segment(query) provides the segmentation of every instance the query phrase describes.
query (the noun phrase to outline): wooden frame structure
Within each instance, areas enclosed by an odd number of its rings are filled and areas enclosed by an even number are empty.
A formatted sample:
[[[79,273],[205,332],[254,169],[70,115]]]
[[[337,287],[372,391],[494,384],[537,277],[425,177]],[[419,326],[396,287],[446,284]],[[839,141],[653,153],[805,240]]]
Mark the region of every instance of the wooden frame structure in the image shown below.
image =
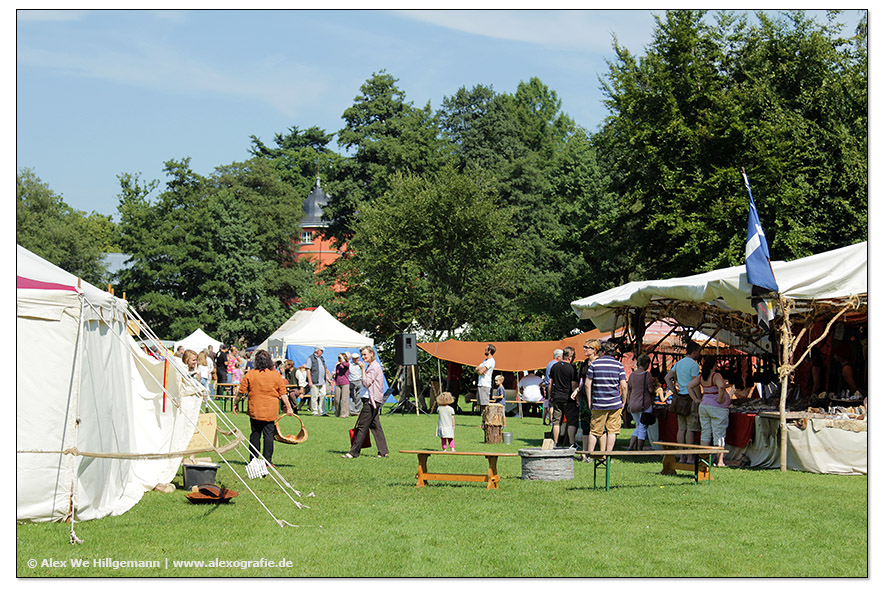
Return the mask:
[[[798,366],[810,353],[812,348],[826,338],[834,324],[854,312],[866,313],[868,305],[867,292],[849,296],[819,300],[787,298],[778,294],[758,296],[764,299],[776,300],[775,318],[773,322],[775,345],[768,345],[768,338],[756,321],[755,315],[709,303],[663,298],[653,300],[643,307],[623,306],[615,309],[616,325],[623,319],[625,330],[624,334],[636,358],[641,353],[646,322],[670,318],[677,320],[688,333],[700,329],[712,339],[724,331],[763,352],[768,352],[777,359],[777,369],[781,392],[779,401],[781,470],[786,471],[787,453],[786,402],[789,390],[789,381]],[[825,322],[826,326],[820,336],[812,340],[810,336],[804,351],[797,356],[797,350],[800,342],[815,324]]]

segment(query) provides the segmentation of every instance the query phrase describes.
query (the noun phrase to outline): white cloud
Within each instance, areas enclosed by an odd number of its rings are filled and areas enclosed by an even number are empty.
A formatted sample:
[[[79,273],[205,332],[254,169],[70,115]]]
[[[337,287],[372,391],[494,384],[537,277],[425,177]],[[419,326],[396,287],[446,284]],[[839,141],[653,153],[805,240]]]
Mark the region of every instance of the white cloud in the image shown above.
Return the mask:
[[[18,48],[18,65],[55,71],[69,76],[91,78],[175,94],[219,94],[256,99],[272,107],[288,118],[295,117],[302,106],[318,104],[327,86],[316,69],[296,63],[275,61],[254,62],[227,68],[210,63],[196,56],[186,55],[156,43],[131,40],[129,47],[117,47],[113,49],[86,47],[64,52],[26,46]]]
[[[601,10],[419,10],[415,11],[395,11],[399,16],[471,34],[498,39],[523,42],[546,47],[597,52],[608,52],[611,48],[612,34],[616,34],[620,43],[638,50],[647,41],[652,21],[651,11]]]
[[[16,12],[17,21],[22,22],[26,21],[31,22],[48,22],[71,21],[80,20],[87,11],[77,10],[45,10],[21,9]]]

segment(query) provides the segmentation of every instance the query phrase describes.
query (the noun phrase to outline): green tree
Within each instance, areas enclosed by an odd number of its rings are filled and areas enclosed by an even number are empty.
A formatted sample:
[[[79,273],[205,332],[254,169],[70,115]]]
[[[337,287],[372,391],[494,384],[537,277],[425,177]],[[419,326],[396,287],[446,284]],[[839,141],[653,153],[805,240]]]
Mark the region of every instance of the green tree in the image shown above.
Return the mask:
[[[480,177],[457,172],[450,164],[435,174],[394,174],[390,189],[383,195],[360,209],[354,234],[349,243],[351,255],[335,264],[339,277],[346,285],[342,308],[348,319],[359,328],[372,331],[377,339],[417,327],[444,337],[465,325],[486,325],[498,320],[518,289],[512,281],[519,276],[520,267],[513,244],[508,239],[507,227],[511,220],[510,212],[498,204],[492,187]]]
[[[345,125],[338,133],[338,144],[350,154],[347,158],[338,162],[329,184],[330,199],[325,216],[331,221],[326,234],[342,242],[354,235],[354,214],[365,204],[372,202],[388,189],[394,174],[411,172],[418,174],[436,171],[445,158],[447,145],[441,140],[438,119],[427,104],[424,108],[416,108],[405,99],[405,93],[396,85],[397,80],[387,72],[377,72],[360,87],[361,94],[355,97],[353,105],[342,113]]]
[[[108,281],[108,274],[102,259],[103,252],[113,251],[115,227],[110,217],[93,212],[89,214],[73,209],[65,203],[62,197],[54,192],[28,168],[18,170],[16,181],[16,240],[18,244],[88,282],[100,286]]]
[[[615,42],[616,60],[610,64],[604,86],[611,115],[593,141],[603,168],[611,178],[607,189],[619,197],[616,221],[619,243],[608,247],[627,255],[632,267],[622,272],[622,279],[684,275],[743,262],[748,200],[739,170],[746,167],[774,259],[788,259],[866,239],[866,77],[865,40],[839,38],[833,25],[817,23],[798,11],[773,20],[760,13],[758,26],[728,13],[718,13],[712,25],[703,11],[670,11],[659,20],[647,54],[639,60]]]
[[[471,89],[461,88],[454,95],[443,100],[440,115],[441,126],[453,149],[460,168],[486,177],[495,184],[500,204],[510,208],[513,216],[507,229],[522,251],[527,273],[519,279],[520,291],[511,319],[497,321],[491,328],[476,328],[476,333],[495,334],[497,340],[522,339],[545,339],[562,335],[574,326],[568,304],[575,297],[568,291],[569,273],[574,256],[566,251],[566,239],[574,235],[574,222],[563,215],[569,211],[569,198],[557,192],[559,162],[575,136],[587,137],[562,110],[557,94],[534,76],[527,82],[521,82],[514,94],[497,94],[489,87],[478,85]],[[586,156],[576,152],[573,158]]]
[[[274,135],[274,147],[269,147],[255,136],[251,136],[251,145],[250,152],[254,157],[267,160],[272,163],[281,180],[292,185],[295,192],[302,196],[307,196],[311,190],[317,177],[322,174],[327,177],[337,168],[337,164],[343,157],[328,147],[334,136],[315,126],[302,130],[293,125],[286,134],[278,133]]]
[[[188,159],[166,162],[167,186],[154,202],[148,196],[154,184],[142,185],[136,176],[121,175],[120,211],[121,245],[132,257],[132,266],[121,273],[121,284],[147,322],[163,336],[182,337],[199,327],[225,341],[252,344],[265,337],[289,316],[288,306],[310,281],[309,267],[294,260],[294,249],[300,230],[291,213],[296,205],[300,209],[302,199],[293,192],[290,185],[280,181],[269,162],[259,159],[220,167],[208,178],[191,171]]]

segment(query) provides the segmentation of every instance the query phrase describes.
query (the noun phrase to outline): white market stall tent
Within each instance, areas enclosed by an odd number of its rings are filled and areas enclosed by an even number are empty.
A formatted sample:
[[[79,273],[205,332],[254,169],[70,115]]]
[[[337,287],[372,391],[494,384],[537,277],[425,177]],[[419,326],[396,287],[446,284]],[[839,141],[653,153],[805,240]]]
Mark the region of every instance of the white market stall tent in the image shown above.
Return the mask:
[[[129,332],[134,323],[125,301],[98,289],[18,245],[17,249],[16,416],[16,475],[17,519],[31,521],[87,520],[122,514],[133,507],[147,490],[173,481],[182,458],[169,455],[186,449],[193,436],[202,399],[198,391],[181,380],[179,366],[167,365],[142,351]]]
[[[321,306],[312,311],[302,310],[308,313],[288,329],[268,341],[269,350],[275,358],[283,355],[298,366],[302,365],[318,346],[324,348],[324,357],[330,367],[334,367],[338,354],[358,352],[361,347],[374,345],[373,339],[345,326]]]
[[[690,276],[670,279],[631,282],[585,298],[573,301],[571,305],[578,318],[591,320],[600,331],[609,331],[625,324],[625,310],[644,308],[658,320],[665,318],[667,312],[681,322],[708,335],[756,353],[768,352],[770,345],[757,332],[750,343],[746,341],[756,325],[754,318],[755,311],[751,303],[751,287],[747,280],[745,265],[741,265]],[[867,294],[867,242],[860,243],[788,262],[774,260],[771,264],[782,296],[796,302],[799,309],[809,302],[849,298]],[[728,316],[731,312],[739,316]]]
[[[183,339],[174,343],[174,351],[181,347],[192,350],[199,354],[201,350],[205,350],[211,345],[215,352],[218,353],[221,342],[212,337],[199,328]]]
[[[256,349],[261,349],[269,351],[275,357],[282,357],[283,342],[281,340],[292,328],[307,318],[311,317],[313,313],[313,309],[304,309],[296,312],[267,338],[263,342],[256,346]]]
[[[813,322],[827,322],[825,336],[831,325],[843,315],[859,312],[865,315],[867,309],[868,247],[866,241],[853,245],[787,262],[775,261],[770,264],[779,288],[776,305],[780,307],[780,360],[779,375],[781,380],[780,423],[770,417],[756,417],[756,442],[746,451],[754,466],[775,467],[779,458],[782,471],[788,468],[821,473],[866,473],[866,421],[810,419],[805,427],[787,426],[785,412],[788,378],[798,363],[793,356],[801,334],[793,338],[791,327],[795,324],[805,325],[804,334]],[[744,265],[679,278],[633,282],[572,302],[573,311],[582,319],[589,319],[603,332],[625,325],[640,342],[648,322],[673,317],[686,328],[699,331],[753,354],[771,354],[769,334],[759,328]],[[775,438],[780,431],[780,445]]]

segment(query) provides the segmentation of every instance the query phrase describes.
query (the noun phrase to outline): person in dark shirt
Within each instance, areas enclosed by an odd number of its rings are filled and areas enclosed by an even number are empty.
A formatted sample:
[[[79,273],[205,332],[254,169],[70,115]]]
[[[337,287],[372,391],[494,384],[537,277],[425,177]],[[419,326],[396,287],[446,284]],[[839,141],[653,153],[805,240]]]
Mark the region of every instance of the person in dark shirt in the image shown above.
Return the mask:
[[[217,383],[228,383],[227,368],[227,362],[229,345],[221,344],[218,352],[215,357],[215,366],[217,379]]]
[[[579,412],[575,392],[579,383],[577,371],[572,363],[574,359],[574,347],[567,346],[563,350],[562,360],[551,366],[548,388],[552,413],[552,428],[554,444],[558,444],[560,435],[560,427],[564,419],[566,423],[568,440],[571,447],[578,449],[576,442],[576,435]]]

